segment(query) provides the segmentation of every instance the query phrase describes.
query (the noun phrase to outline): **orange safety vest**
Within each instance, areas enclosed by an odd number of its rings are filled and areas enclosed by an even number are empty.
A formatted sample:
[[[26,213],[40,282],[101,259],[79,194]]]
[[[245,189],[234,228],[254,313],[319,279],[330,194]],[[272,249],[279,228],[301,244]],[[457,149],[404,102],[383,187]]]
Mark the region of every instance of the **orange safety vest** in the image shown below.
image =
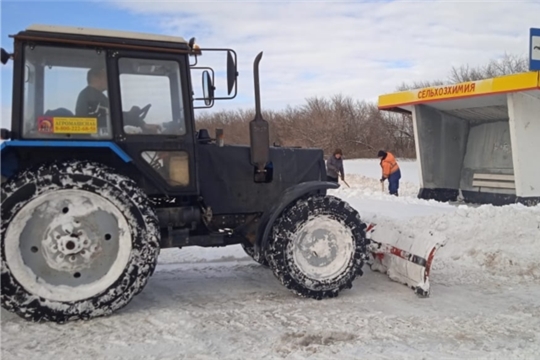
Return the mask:
[[[388,151],[386,157],[382,160],[380,164],[382,168],[384,178],[389,178],[390,175],[395,172],[399,169],[399,166],[394,156],[394,155],[389,152]]]

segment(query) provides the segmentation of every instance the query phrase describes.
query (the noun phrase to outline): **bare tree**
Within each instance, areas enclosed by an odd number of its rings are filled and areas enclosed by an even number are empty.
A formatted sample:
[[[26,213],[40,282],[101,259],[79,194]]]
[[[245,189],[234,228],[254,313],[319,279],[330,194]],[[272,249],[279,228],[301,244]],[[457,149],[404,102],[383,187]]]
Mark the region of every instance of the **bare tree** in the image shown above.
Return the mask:
[[[410,83],[406,83],[404,82],[400,85],[396,87],[397,92],[398,91],[404,91],[414,89],[425,88],[439,86],[449,83],[442,80],[433,80],[431,81],[417,81]]]
[[[380,149],[391,151],[400,157],[415,158],[414,134],[412,120],[410,115],[379,111],[376,104],[354,99],[338,94],[329,98],[313,97],[307,99],[304,105],[293,107],[289,106],[279,111],[263,111],[263,116],[270,124],[270,141],[284,146],[294,146],[322,148],[327,155],[337,147],[341,147],[348,158],[363,157],[373,158]],[[409,84],[403,83],[397,87],[398,91],[443,85],[453,83],[477,80],[498,76],[527,71],[527,57],[505,54],[501,59],[493,60],[484,66],[472,67],[466,65],[452,68],[446,80],[419,81]],[[226,143],[249,145],[249,123],[254,117],[254,110],[231,110],[210,114],[200,114],[197,119],[197,128],[207,128],[212,135],[216,128],[223,128]]]
[[[452,67],[448,76],[445,80],[438,79],[429,81],[420,81],[409,83],[403,83],[396,88],[397,91],[401,91],[452,84],[486,79],[501,76],[524,72],[528,71],[528,57],[523,55],[522,56],[505,53],[500,59],[494,59],[483,65],[472,67],[467,64],[456,67]]]
[[[523,72],[528,71],[528,58],[524,56],[518,56],[505,53],[501,59],[492,60],[486,65],[475,67],[471,67],[468,65],[463,65],[457,68],[453,67],[449,76],[449,80],[453,83],[457,83],[470,81],[474,81]]]
[[[330,153],[337,147],[341,147],[348,157],[374,157],[379,149],[391,149],[401,156],[409,156],[414,157],[414,139],[411,128],[412,124],[403,117],[390,113],[380,112],[375,104],[362,101],[356,101],[352,98],[336,95],[329,99],[316,97],[307,99],[305,104],[296,108],[288,107],[280,112],[264,111],[263,116],[270,124],[271,133],[270,137],[271,143],[278,143],[283,146],[294,146],[322,148],[326,153]],[[226,142],[230,144],[249,144],[249,131],[248,123],[254,116],[253,111],[241,111],[225,111],[212,114],[205,114],[198,117],[196,126],[200,129],[205,127],[212,135],[216,128],[223,128]]]

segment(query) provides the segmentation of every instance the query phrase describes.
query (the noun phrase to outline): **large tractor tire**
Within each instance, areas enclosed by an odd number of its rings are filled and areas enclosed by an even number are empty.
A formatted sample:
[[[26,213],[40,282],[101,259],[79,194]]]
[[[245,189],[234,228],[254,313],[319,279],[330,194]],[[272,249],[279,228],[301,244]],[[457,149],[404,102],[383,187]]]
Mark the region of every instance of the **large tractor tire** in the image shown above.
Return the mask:
[[[352,287],[353,282],[357,275],[362,275],[362,269],[366,255],[367,241],[365,235],[366,225],[362,222],[358,213],[344,201],[332,196],[316,195],[302,198],[287,207],[274,224],[266,255],[271,268],[282,284],[294,293],[303,297],[318,299],[336,297],[341,290]]]
[[[157,217],[150,201],[131,179],[117,174],[103,165],[87,162],[73,161],[40,166],[34,169],[23,171],[2,185],[1,264],[1,301],[2,307],[30,321],[51,321],[61,323],[72,320],[88,319],[111,314],[127,305],[135,295],[141,292],[155,269],[159,253],[159,229]]]

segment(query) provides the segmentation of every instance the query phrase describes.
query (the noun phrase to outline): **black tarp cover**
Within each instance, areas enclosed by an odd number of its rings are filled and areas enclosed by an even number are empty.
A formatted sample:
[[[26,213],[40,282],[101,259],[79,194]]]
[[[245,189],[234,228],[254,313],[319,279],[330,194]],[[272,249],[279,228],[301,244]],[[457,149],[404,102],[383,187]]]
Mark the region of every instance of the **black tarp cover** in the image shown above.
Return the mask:
[[[199,144],[198,149],[200,192],[207,206],[210,206],[214,214],[233,214],[262,212],[271,206],[273,202],[278,201],[281,193],[288,187],[307,181],[326,180],[326,173],[322,150],[316,149],[284,148],[275,147],[270,148],[270,160],[273,166],[273,181],[269,183],[254,183],[254,168],[250,163],[250,148],[246,146],[227,146],[219,147],[214,144]]]

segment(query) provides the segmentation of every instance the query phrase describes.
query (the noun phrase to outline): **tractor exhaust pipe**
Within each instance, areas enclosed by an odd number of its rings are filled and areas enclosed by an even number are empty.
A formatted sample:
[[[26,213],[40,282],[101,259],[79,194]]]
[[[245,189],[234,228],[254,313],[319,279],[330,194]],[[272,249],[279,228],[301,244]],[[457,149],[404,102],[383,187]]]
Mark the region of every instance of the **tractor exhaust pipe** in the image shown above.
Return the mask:
[[[254,61],[254,65],[253,69],[254,75],[254,82],[255,100],[256,120],[257,118],[257,114],[260,118],[261,114],[261,110],[260,89],[259,68],[259,64],[262,58],[263,52],[260,52],[257,56]]]
[[[269,125],[267,121],[263,119],[261,111],[260,86],[259,75],[259,64],[263,54],[261,51],[254,60],[254,78],[255,100],[255,118],[249,123],[250,131],[251,164],[256,167],[257,175],[263,177],[264,177],[265,168],[269,161]]]

